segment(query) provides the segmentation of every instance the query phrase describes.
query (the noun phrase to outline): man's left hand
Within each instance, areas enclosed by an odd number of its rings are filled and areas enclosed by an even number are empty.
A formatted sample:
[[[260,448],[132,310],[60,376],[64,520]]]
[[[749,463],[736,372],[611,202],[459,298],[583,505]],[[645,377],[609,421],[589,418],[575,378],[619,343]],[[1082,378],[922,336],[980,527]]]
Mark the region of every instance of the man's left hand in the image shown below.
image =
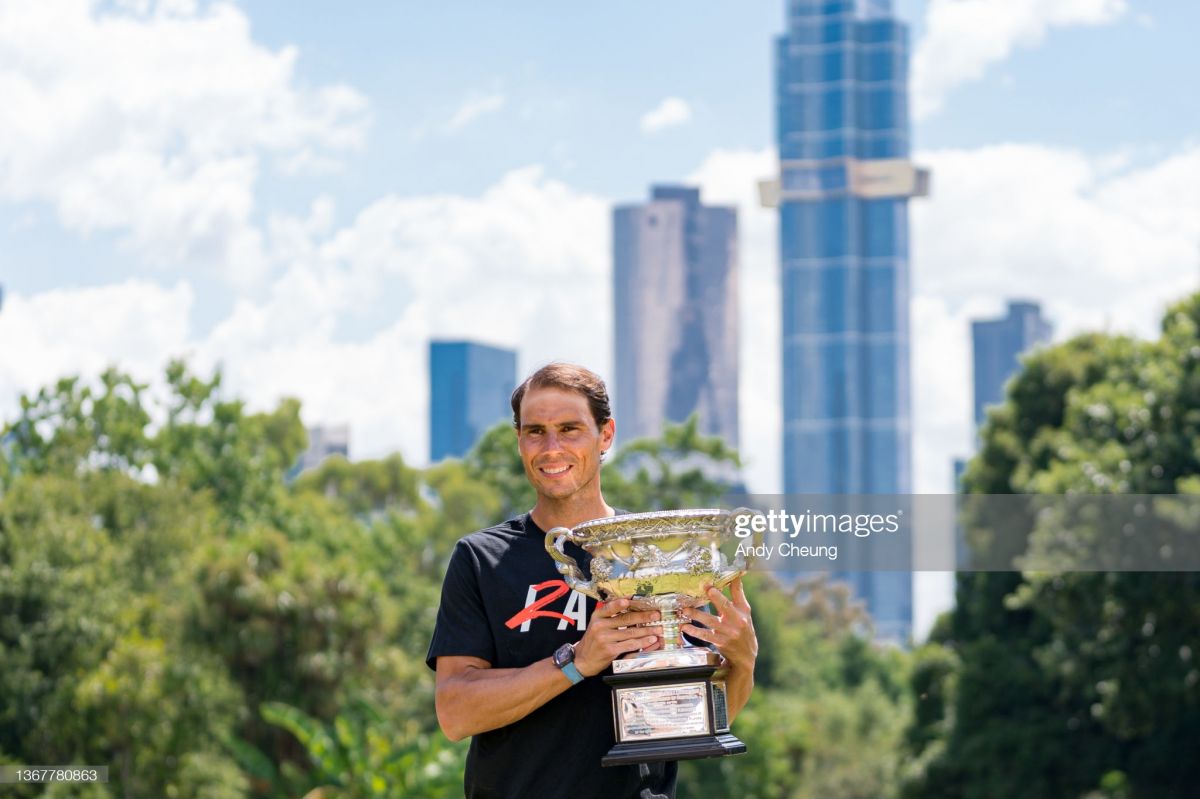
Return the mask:
[[[742,586],[742,579],[739,575],[730,585],[732,598],[727,597],[718,589],[709,587],[707,595],[717,616],[695,608],[682,608],[679,615],[691,622],[698,622],[706,627],[687,624],[679,629],[689,636],[713,644],[733,668],[749,670],[752,674],[758,651],[758,645],[752,619],[751,610]]]

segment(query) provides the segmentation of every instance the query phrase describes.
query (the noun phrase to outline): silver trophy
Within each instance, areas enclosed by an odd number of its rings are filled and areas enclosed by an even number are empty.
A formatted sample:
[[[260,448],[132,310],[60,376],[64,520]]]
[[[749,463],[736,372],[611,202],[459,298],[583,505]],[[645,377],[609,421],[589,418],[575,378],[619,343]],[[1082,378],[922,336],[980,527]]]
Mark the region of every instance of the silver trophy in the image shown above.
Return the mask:
[[[546,533],[545,546],[569,586],[600,601],[630,598],[630,611],[659,610],[663,635],[662,650],[635,653],[614,661],[605,682],[612,685],[616,745],[601,761],[606,766],[655,761],[711,757],[745,752],[745,744],[730,733],[726,701],[725,668],[718,652],[686,643],[681,634],[680,608],[706,606],[705,585],[723,588],[746,571],[746,560],[739,554],[729,559],[720,547],[733,541],[736,519],[755,512],[748,510],[700,509],[663,511],[623,515],[587,521],[573,528],[557,527]],[[575,559],[562,550],[565,541],[571,541],[591,555],[591,579],[585,579]]]

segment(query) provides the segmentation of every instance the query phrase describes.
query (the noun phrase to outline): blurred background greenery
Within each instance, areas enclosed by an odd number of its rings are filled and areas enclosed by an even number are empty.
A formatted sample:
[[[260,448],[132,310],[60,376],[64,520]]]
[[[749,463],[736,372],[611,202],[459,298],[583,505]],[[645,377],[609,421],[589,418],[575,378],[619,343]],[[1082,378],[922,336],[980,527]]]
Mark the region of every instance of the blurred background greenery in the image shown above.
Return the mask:
[[[456,538],[532,506],[510,429],[500,424],[464,459],[415,470],[398,457],[353,463],[335,457],[290,483],[284,478],[307,442],[295,400],[257,414],[221,392],[220,375],[197,376],[179,361],[168,366],[164,391],[151,391],[114,368],[95,386],[68,377],[24,399],[0,446],[0,763],[110,765],[107,785],[4,786],[5,797],[444,797],[460,795],[465,744],[450,744],[438,731],[433,709],[433,674],[423,665],[446,560]],[[747,582],[761,646],[754,696],[734,726],[750,750],[745,756],[682,764],[679,796],[816,797],[1145,797],[1194,795],[1200,772],[1193,748],[1200,737],[1200,578],[1193,574],[1058,574],[970,573],[958,575],[957,608],[940,619],[928,642],[909,650],[874,645],[866,616],[841,587],[816,579],[786,588],[761,574]],[[978,493],[1200,493],[1200,301],[1198,294],[1168,311],[1159,340],[1147,342],[1095,333],[1031,355],[984,428],[981,450],[966,472],[966,489]],[[635,510],[709,505],[727,488],[705,477],[704,461],[736,462],[736,453],[698,434],[694,421],[623,449],[604,469],[608,501]]]

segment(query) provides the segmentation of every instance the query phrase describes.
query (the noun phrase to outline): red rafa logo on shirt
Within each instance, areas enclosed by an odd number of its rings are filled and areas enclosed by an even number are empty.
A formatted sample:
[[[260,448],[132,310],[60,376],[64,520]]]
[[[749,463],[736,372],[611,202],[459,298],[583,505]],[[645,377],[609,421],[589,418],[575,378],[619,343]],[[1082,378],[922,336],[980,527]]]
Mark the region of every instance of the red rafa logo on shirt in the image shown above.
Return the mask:
[[[586,597],[577,591],[572,591],[563,580],[549,580],[541,583],[529,585],[524,609],[512,616],[505,624],[510,630],[519,627],[521,632],[528,631],[533,618],[553,618],[559,620],[558,629],[563,631],[568,624],[573,625],[580,631],[586,630]],[[543,608],[569,592],[570,596],[562,613]]]

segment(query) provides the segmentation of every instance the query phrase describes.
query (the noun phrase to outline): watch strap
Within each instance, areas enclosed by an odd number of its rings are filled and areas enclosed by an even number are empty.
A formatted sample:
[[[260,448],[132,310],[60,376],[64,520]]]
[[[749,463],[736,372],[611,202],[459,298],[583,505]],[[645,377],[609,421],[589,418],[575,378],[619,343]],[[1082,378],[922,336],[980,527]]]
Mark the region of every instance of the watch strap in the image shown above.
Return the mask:
[[[561,666],[560,669],[570,680],[573,685],[583,681],[584,677],[578,669],[573,661],[571,661]]]

